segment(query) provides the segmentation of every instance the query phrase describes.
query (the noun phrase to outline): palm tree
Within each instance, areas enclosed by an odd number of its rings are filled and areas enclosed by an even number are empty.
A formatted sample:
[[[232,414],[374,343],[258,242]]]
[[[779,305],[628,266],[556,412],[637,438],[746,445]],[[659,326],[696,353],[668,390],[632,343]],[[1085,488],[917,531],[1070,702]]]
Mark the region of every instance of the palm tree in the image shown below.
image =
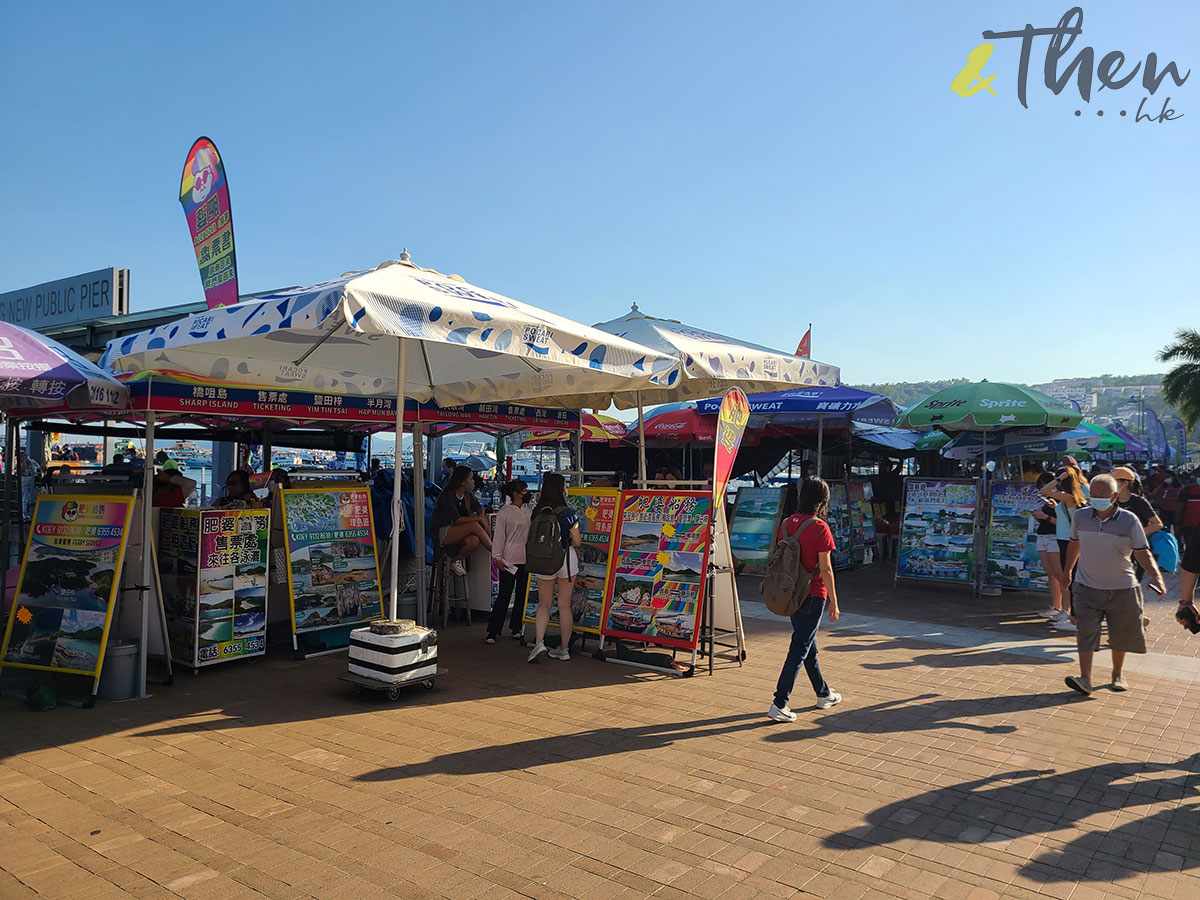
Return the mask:
[[[1167,401],[1178,409],[1189,430],[1193,428],[1200,419],[1200,331],[1192,329],[1181,329],[1176,332],[1175,341],[1161,350],[1156,358],[1163,362],[1178,362],[1164,378],[1162,384],[1162,395]]]

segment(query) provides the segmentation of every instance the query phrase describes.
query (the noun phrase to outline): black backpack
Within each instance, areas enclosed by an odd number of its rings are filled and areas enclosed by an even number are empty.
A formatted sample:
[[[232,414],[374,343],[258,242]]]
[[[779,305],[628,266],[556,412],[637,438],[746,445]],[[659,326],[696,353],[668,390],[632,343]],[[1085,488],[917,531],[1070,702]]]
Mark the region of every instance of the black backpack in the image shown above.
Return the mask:
[[[529,573],[544,576],[555,576],[562,568],[567,557],[558,514],[567,508],[563,506],[555,507],[543,506],[534,511],[532,516],[526,544],[526,568]]]

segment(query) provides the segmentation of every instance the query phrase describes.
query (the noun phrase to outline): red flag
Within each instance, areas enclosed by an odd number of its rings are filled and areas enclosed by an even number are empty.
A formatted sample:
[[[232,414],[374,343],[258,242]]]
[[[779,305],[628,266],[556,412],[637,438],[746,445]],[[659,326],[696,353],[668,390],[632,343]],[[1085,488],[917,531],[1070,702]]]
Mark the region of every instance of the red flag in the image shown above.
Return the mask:
[[[810,346],[811,336],[811,323],[808,329],[798,345],[795,355],[801,357],[808,358],[811,354]]]

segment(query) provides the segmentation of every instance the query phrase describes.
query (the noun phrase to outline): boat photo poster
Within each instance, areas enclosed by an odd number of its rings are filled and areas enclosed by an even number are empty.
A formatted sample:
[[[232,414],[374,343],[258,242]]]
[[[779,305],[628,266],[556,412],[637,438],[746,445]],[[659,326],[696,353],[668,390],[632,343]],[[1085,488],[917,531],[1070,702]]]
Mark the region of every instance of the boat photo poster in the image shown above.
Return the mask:
[[[1028,590],[1049,590],[1048,581],[1037,550],[1036,520],[1030,514],[1040,509],[1047,502],[1035,483],[995,481],[990,484],[991,508],[987,534],[987,551],[984,581],[985,585]]]
[[[621,498],[615,550],[610,565],[602,635],[623,638],[674,648],[695,649],[698,641],[701,606],[706,586],[713,500],[711,492],[626,491]]]
[[[283,524],[289,562],[288,577],[294,634],[379,618],[382,614],[381,586],[376,554],[375,533],[369,488],[346,486],[293,489],[282,491]]]
[[[729,526],[729,537],[732,551],[745,565],[744,570],[747,575],[765,576],[767,561],[778,534],[786,486],[739,487]]]
[[[266,600],[268,573],[269,510],[242,509],[238,510],[206,510],[201,513],[200,534],[197,662],[202,665],[266,653]]]
[[[617,510],[622,491],[615,488],[569,488],[567,502],[578,517],[581,540],[577,553],[579,564],[578,574],[573,575],[571,605],[574,630],[592,634],[600,634],[604,602],[607,592]],[[538,575],[531,575],[524,613],[524,622],[533,623],[539,602],[536,585]],[[549,623],[553,628],[559,625],[557,601],[552,609]]]
[[[903,515],[899,547],[897,577],[963,583],[972,583],[974,570],[974,538],[977,509],[977,483],[970,479],[929,479],[910,477],[905,480]]]
[[[12,608],[5,633],[0,665],[84,675],[99,679],[120,580],[130,522],[135,501],[133,497],[89,495],[42,495],[37,498]]]

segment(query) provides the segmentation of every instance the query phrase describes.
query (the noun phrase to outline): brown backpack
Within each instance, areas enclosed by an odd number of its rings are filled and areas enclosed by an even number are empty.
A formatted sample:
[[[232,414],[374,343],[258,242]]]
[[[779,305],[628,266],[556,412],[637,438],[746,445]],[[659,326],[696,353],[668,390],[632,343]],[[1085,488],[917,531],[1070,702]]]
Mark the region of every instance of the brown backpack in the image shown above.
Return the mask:
[[[817,519],[814,515],[801,523],[793,534],[777,541],[768,559],[766,574],[762,586],[762,592],[767,608],[776,615],[789,617],[797,611],[807,596],[810,583],[817,573],[818,568],[808,571],[803,568],[801,548],[799,539],[805,528]]]

